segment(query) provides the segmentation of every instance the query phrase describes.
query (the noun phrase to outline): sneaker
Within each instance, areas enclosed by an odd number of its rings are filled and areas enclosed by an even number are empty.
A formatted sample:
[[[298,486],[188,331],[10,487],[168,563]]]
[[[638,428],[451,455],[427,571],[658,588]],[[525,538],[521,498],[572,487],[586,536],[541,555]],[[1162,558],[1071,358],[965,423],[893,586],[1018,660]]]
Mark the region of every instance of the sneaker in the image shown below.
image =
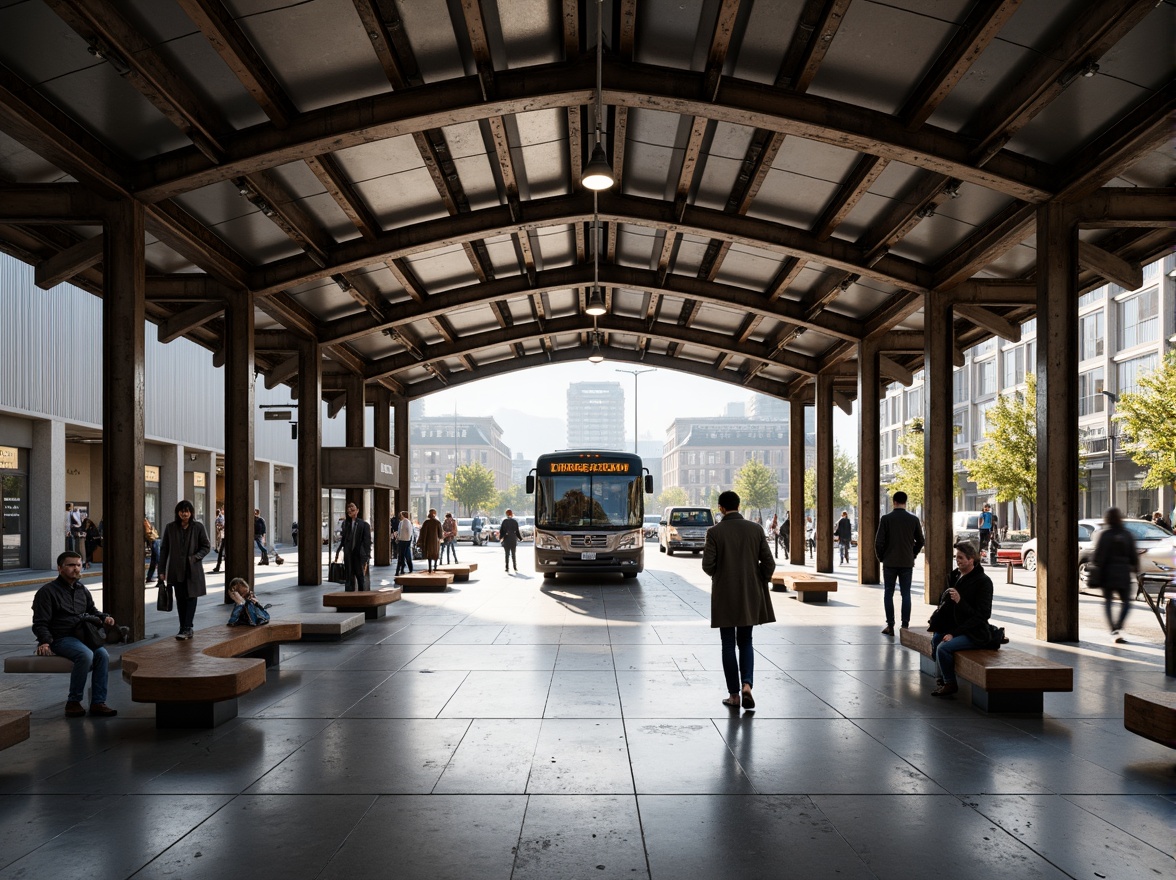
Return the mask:
[[[86,711],[80,702],[70,701],[65,704],[65,717],[80,717],[85,715]]]
[[[891,636],[895,635],[893,625],[889,624],[880,632],[884,635]]]
[[[1127,640],[1120,635],[1115,637],[1114,642],[1118,644],[1126,644]]]
[[[190,640],[193,636],[193,629],[183,629],[175,636],[176,640]]]
[[[117,710],[111,708],[104,703],[94,703],[90,705],[89,715],[97,717],[113,717],[117,715]]]
[[[953,695],[957,693],[959,689],[957,684],[953,682],[954,683],[944,683],[930,694],[935,697],[944,697]]]

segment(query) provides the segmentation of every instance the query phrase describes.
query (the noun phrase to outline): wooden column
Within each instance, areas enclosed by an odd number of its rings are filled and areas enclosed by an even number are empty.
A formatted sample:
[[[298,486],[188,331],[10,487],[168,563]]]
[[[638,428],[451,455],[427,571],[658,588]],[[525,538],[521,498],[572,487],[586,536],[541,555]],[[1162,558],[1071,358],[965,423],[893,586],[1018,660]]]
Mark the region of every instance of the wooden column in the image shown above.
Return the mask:
[[[346,397],[345,408],[345,445],[349,447],[363,447],[365,443],[365,389],[363,376],[358,375],[348,375],[344,381]],[[350,488],[344,491],[347,502],[353,502],[359,507],[361,517],[370,521],[371,511],[363,509],[363,489]]]
[[[118,625],[129,626],[135,641],[145,637],[145,618],[143,578],[144,458],[144,402],[145,290],[144,213],[141,204],[130,200],[112,202],[107,215],[103,248],[102,358],[103,416],[103,487],[104,551],[101,610],[115,618]]]
[[[880,487],[880,382],[879,351],[876,342],[866,340],[859,344],[858,402],[859,422],[858,450],[859,454],[858,506],[858,581],[863,584],[880,584],[880,564],[874,551],[874,541],[877,531],[881,508]]]
[[[400,511],[410,511],[409,501],[411,488],[410,436],[409,413],[409,400],[399,397],[394,404],[394,452],[399,458],[399,487],[396,495],[394,509],[395,514],[398,518]]]
[[[1036,509],[1038,548],[1036,637],[1048,641],[1075,641],[1079,638],[1077,576],[1078,540],[1076,522],[1079,515],[1077,422],[1078,329],[1077,231],[1071,207],[1052,202],[1037,209],[1037,502]]]
[[[322,583],[322,494],[320,482],[320,452],[322,444],[322,360],[318,343],[312,339],[304,339],[298,350],[298,436],[297,459],[299,541],[298,584],[316,587]]]
[[[390,520],[391,502],[391,489],[374,489],[373,494],[373,508],[370,519],[374,549],[373,559],[375,566],[388,566],[391,562]],[[392,448],[391,435],[391,393],[388,388],[381,385],[376,387],[374,397],[374,413],[373,422],[375,447],[390,452]]]
[[[839,513],[833,510],[833,482],[834,460],[833,425],[833,376],[827,373],[819,373],[816,379],[815,419],[816,423],[816,513],[814,520],[816,531],[815,567],[818,572],[833,572],[833,549],[832,528]]]
[[[955,480],[952,464],[953,432],[953,318],[951,302],[944,294],[932,290],[925,298],[924,312],[925,358],[924,446],[925,450],[923,524],[926,541],[924,599],[926,603],[934,605],[945,587],[947,578],[954,565],[951,518]],[[922,616],[913,610],[912,621]]]
[[[225,521],[226,570],[224,600],[229,603],[227,585],[233,578],[240,577],[253,584],[256,552],[254,546],[254,444],[255,408],[254,375],[255,367],[253,296],[247,290],[231,290],[226,293],[225,332]]]
[[[805,430],[805,405],[802,401],[790,400],[789,453],[790,464],[789,475],[789,501],[790,535],[789,562],[796,565],[803,565],[805,557],[805,499],[804,482],[806,441]]]

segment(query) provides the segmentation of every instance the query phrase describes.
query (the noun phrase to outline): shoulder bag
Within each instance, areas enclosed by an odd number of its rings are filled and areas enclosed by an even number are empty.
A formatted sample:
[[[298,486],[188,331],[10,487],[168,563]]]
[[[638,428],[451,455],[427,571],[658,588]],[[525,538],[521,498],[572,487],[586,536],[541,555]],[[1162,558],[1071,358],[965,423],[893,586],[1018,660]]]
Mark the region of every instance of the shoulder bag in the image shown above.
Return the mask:
[[[157,584],[157,611],[170,612],[173,610],[173,598],[170,586],[161,582]]]
[[[93,615],[87,614],[82,616],[74,631],[74,636],[93,651],[106,645],[106,631],[103,625],[103,618]]]

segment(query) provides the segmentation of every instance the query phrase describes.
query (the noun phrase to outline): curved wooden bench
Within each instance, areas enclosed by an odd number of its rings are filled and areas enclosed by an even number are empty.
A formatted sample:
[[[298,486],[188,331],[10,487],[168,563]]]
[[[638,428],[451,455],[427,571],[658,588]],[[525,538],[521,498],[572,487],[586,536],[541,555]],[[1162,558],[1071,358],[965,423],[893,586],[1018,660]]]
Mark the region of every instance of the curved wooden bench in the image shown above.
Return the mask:
[[[130,683],[132,701],[156,703],[156,727],[161,728],[208,728],[217,726],[237,715],[237,698],[265,684],[267,667],[278,666],[280,642],[297,641],[301,638],[301,624],[294,622],[272,621],[267,625],[256,627],[236,627],[220,626],[197,630],[189,640],[162,639],[151,644],[124,651],[122,658],[122,676]]]
[[[446,592],[454,579],[454,574],[442,571],[430,572],[416,572],[399,575],[395,577],[395,583],[401,587],[405,592]]]
[[[971,683],[971,700],[973,705],[985,712],[1043,713],[1043,692],[1069,692],[1073,690],[1073,668],[1018,650],[1003,647],[999,650],[973,649],[956,652],[956,676]],[[900,641],[903,646],[914,649],[921,654],[921,671],[932,676],[937,672],[931,653],[932,633],[900,627]]]
[[[789,587],[797,593],[797,600],[803,602],[828,602],[828,593],[837,591],[838,583],[835,579],[811,573],[794,571],[779,571],[772,574],[770,579],[774,589],[780,586],[785,592]]]
[[[456,563],[441,565],[439,567],[439,571],[452,574],[455,582],[468,582],[471,574],[477,570],[478,564],[474,562],[469,563]]]
[[[1176,748],[1176,693],[1151,690],[1124,693],[1124,727],[1131,732],[1171,748]]]
[[[30,724],[31,710],[0,710],[0,751],[30,738]]]
[[[401,599],[402,591],[400,587],[385,587],[377,590],[331,592],[324,595],[322,601],[324,606],[333,608],[338,612],[347,612],[362,611],[368,620],[386,617],[386,606]]]

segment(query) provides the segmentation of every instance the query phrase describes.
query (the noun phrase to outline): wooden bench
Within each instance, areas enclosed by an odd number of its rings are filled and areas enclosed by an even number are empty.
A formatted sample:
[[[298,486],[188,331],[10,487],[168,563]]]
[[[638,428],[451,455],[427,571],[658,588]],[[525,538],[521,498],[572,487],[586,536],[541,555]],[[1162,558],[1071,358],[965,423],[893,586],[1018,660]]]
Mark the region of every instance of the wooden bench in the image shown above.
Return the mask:
[[[455,582],[468,582],[471,574],[476,571],[478,567],[478,563],[456,563],[438,566],[440,571],[452,574]]]
[[[797,600],[803,602],[828,602],[828,593],[838,591],[838,582],[834,579],[804,572],[792,571],[779,571],[772,574],[771,582],[775,591],[785,591],[789,588],[793,589],[797,594]]]
[[[31,710],[0,710],[0,751],[30,738],[30,724]]]
[[[164,729],[213,728],[237,716],[237,698],[265,684],[267,668],[280,665],[280,642],[298,641],[301,637],[301,625],[295,622],[273,621],[266,625],[255,627],[216,626],[195,631],[191,639],[181,641],[169,638],[123,652],[122,676],[131,686],[131,698],[135,702],[156,703],[156,727]]]
[[[301,624],[301,641],[339,641],[345,635],[362,627],[365,621],[365,614],[358,612],[348,613],[328,612],[309,612],[286,615],[284,619]]]
[[[395,577],[395,583],[401,587],[406,592],[443,592],[447,590],[454,579],[454,575],[448,572],[437,571],[432,573],[422,572],[406,573]]]
[[[1152,690],[1124,693],[1124,727],[1131,732],[1171,748],[1176,748],[1176,693]]]
[[[385,618],[387,605],[400,600],[402,592],[400,587],[385,587],[378,590],[330,592],[324,595],[322,601],[324,606],[333,608],[338,612],[353,612],[362,611],[367,620]]]
[[[1073,668],[1016,649],[1002,648],[998,650],[970,649],[955,653],[955,670],[957,677],[971,683],[971,704],[986,712],[1010,712],[1032,714],[1043,714],[1043,692],[1069,692],[1073,690]],[[938,673],[931,655],[932,633],[900,628],[900,643],[919,652],[921,671],[933,677]]]

